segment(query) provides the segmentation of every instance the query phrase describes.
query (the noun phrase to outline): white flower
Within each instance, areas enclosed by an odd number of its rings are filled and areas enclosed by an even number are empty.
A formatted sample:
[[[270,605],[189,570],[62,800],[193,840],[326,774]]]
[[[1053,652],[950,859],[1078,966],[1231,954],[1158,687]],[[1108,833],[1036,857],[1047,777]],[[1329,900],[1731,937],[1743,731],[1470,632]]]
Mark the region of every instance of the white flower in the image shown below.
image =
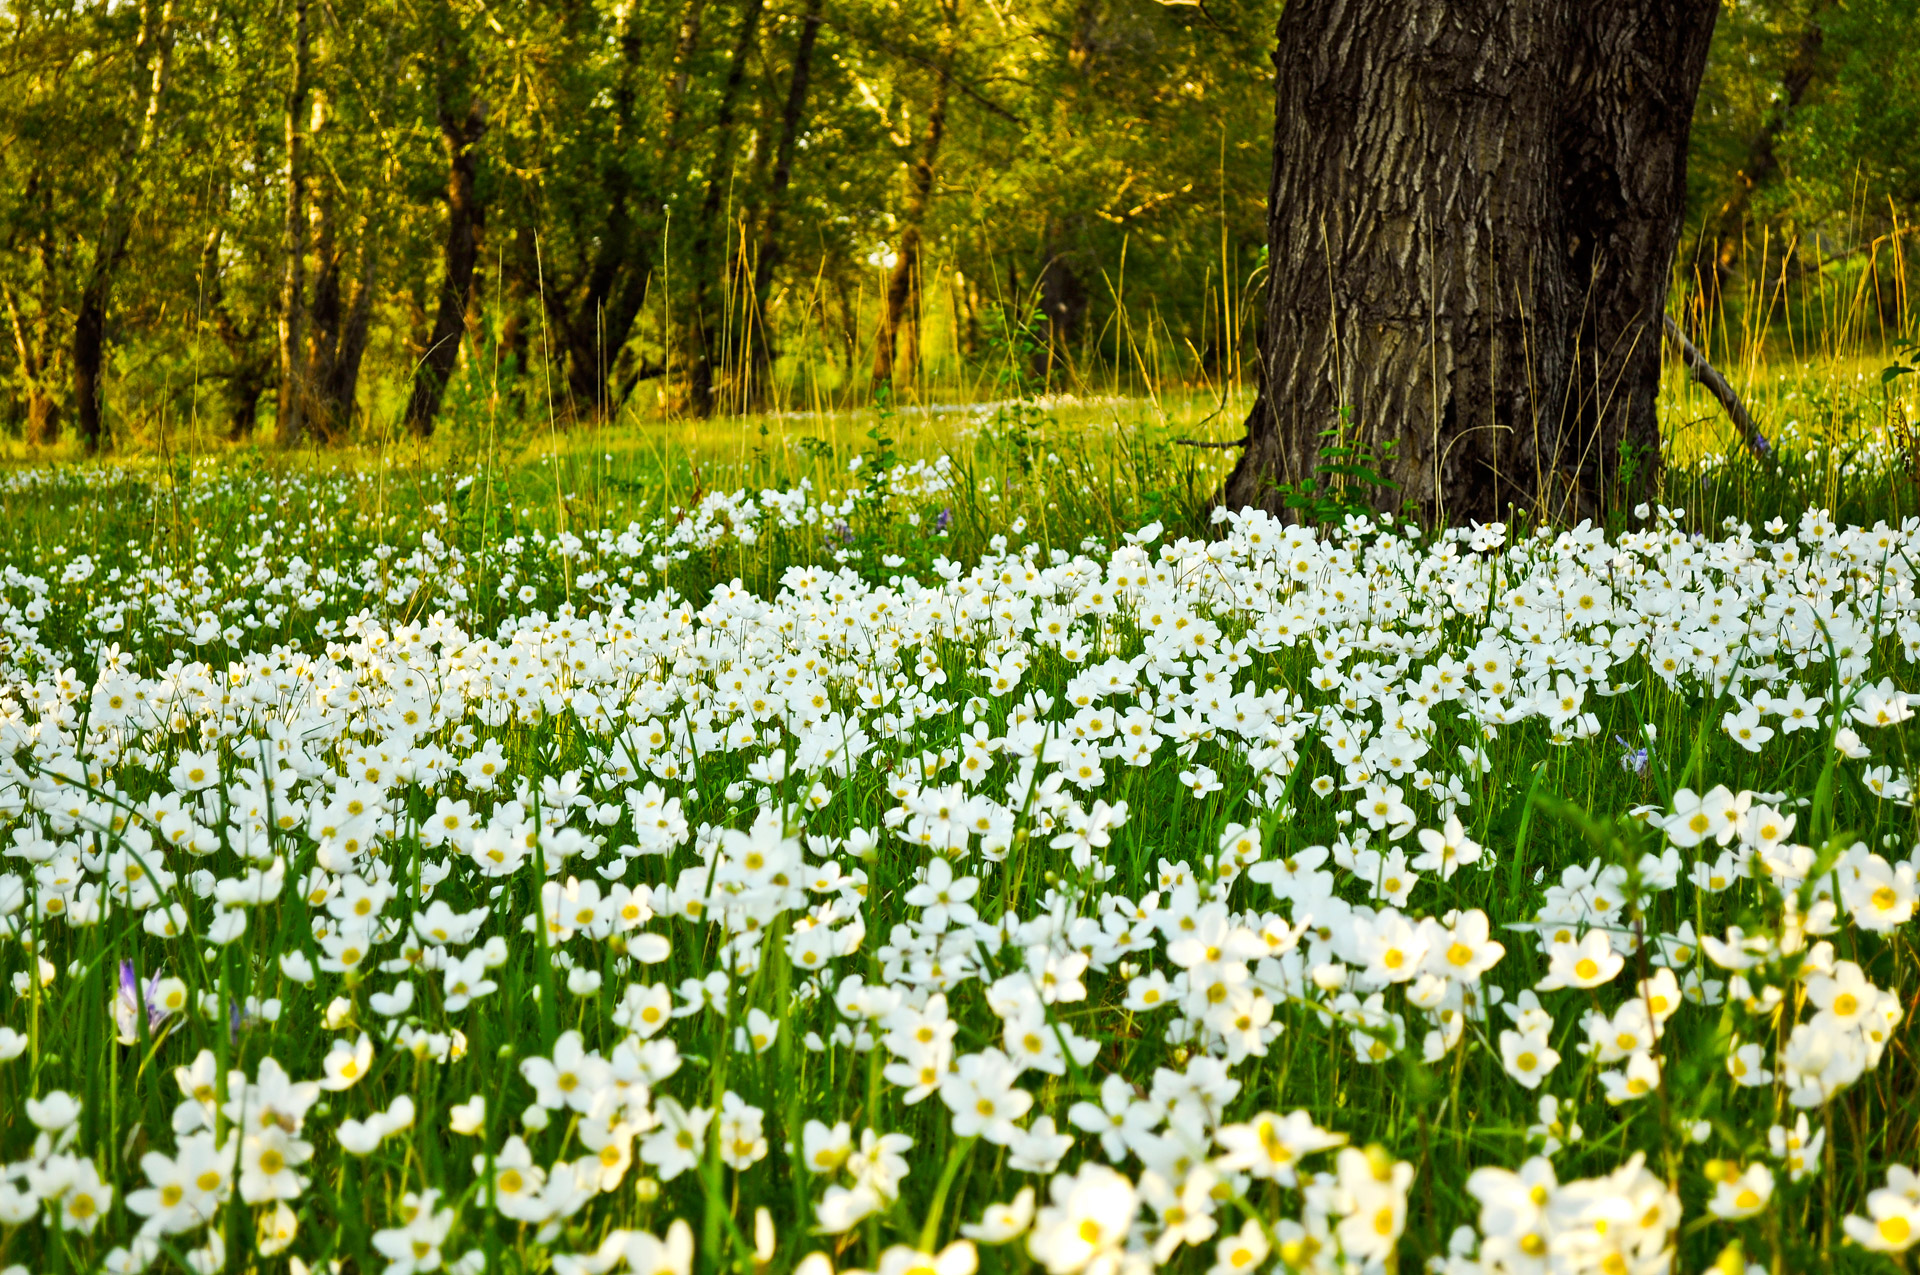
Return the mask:
[[[475,1095],[466,1102],[453,1105],[449,1110],[449,1124],[453,1132],[468,1136],[479,1134],[485,1126],[487,1104],[484,1095]]]
[[[957,1137],[980,1136],[998,1145],[1010,1145],[1016,1134],[1014,1122],[1024,1116],[1032,1104],[1032,1096],[1016,1086],[1018,1070],[1008,1057],[995,1048],[959,1057],[957,1069],[941,1081],[939,1093],[953,1115],[952,1129]]]
[[[1547,975],[1534,986],[1536,990],[1543,991],[1561,988],[1593,988],[1611,981],[1624,966],[1624,960],[1615,950],[1607,935],[1599,930],[1590,930],[1578,941],[1562,941],[1553,943],[1549,950],[1549,969]]]
[[[373,1057],[372,1042],[368,1035],[362,1033],[355,1044],[350,1045],[343,1040],[336,1039],[323,1060],[324,1079],[318,1082],[321,1088],[333,1092],[343,1091],[357,1084],[366,1074]]]
[[[242,1143],[239,1188],[243,1199],[252,1204],[295,1199],[305,1190],[308,1181],[295,1170],[312,1157],[312,1146],[292,1137],[277,1125],[270,1124],[257,1133],[247,1136]]]
[[[1109,1272],[1123,1250],[1139,1204],[1134,1186],[1126,1177],[1099,1163],[1086,1163],[1075,1174],[1054,1176],[1049,1187],[1050,1203],[1039,1210],[1027,1240],[1028,1253],[1052,1275],[1074,1275],[1083,1271]]]
[[[1010,1204],[991,1204],[985,1209],[979,1222],[964,1224],[959,1228],[962,1235],[977,1242],[989,1244],[1004,1244],[1020,1237],[1030,1226],[1035,1214],[1035,1194],[1032,1186],[1022,1188]]]
[[[81,1103],[63,1090],[54,1090],[42,1098],[27,1097],[24,1105],[29,1120],[36,1128],[48,1133],[58,1133],[72,1125],[79,1118]]]
[[[655,1114],[659,1121],[655,1130],[643,1141],[639,1158],[657,1169],[662,1180],[667,1181],[696,1166],[705,1149],[705,1131],[714,1114],[712,1110],[700,1108],[686,1109],[670,1098],[662,1098],[655,1105]]]
[[[1508,1075],[1528,1090],[1536,1089],[1558,1065],[1561,1055],[1551,1047],[1546,1031],[1522,1032],[1508,1030],[1501,1033],[1499,1041],[1502,1064]]]
[[[1772,1197],[1774,1180],[1771,1170],[1765,1164],[1755,1163],[1740,1171],[1734,1166],[1724,1166],[1716,1181],[1714,1195],[1708,1203],[1708,1210],[1713,1216],[1726,1220],[1735,1220],[1754,1216],[1761,1211]]]

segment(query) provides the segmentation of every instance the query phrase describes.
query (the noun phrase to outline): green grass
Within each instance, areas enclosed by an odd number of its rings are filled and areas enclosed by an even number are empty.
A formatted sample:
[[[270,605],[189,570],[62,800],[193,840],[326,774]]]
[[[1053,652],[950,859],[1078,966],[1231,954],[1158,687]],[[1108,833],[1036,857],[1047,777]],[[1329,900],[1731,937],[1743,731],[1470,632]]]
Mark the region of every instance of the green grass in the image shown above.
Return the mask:
[[[1911,501],[1904,456],[1862,435],[1888,401],[1869,380],[1828,377],[1850,396],[1772,466],[1674,449],[1666,493],[1688,513],[1645,524],[1622,515],[1608,542],[1520,534],[1504,549],[1377,529],[1295,544],[1274,527],[1210,528],[1202,509],[1230,453],[1174,447],[1175,436],[1231,436],[1240,411],[1205,399],[1001,405],[981,418],[900,410],[526,435],[452,427],[432,443],[284,455],[192,439],[108,466],[13,470],[0,493],[0,813],[11,854],[0,875],[0,974],[21,1053],[0,1066],[0,1160],[13,1166],[0,1264],[91,1270],[134,1241],[147,1153],[175,1154],[199,1111],[222,1146],[280,1147],[256,1109],[206,1112],[174,1077],[205,1050],[219,1100],[239,1099],[270,1057],[298,1083],[326,1076],[328,1049],[370,1036],[371,1066],[346,1089],[276,1098],[275,1126],[312,1149],[284,1252],[258,1234],[288,1221],[256,1191],[137,1254],[159,1268],[381,1270],[481,1254],[489,1270],[594,1270],[562,1259],[631,1246],[635,1270],[674,1266],[679,1221],[699,1270],[794,1269],[806,1256],[903,1275],[1029,1185],[1046,1208],[1037,1241],[977,1247],[985,1270],[1077,1269],[1070,1240],[1131,1190],[1155,1197],[1142,1157],[1112,1156],[1069,1112],[1123,1096],[1159,1103],[1180,1135],[1299,1110],[1373,1159],[1314,1152],[1294,1184],[1222,1166],[1210,1193],[1219,1231],[1166,1260],[1202,1272],[1232,1235],[1276,1249],[1261,1268],[1327,1269],[1348,1213],[1361,1239],[1383,1200],[1398,1268],[1445,1254],[1456,1227],[1491,1226],[1467,1174],[1538,1155],[1543,1094],[1584,1131],[1554,1152],[1563,1269],[1608,1270],[1593,1202],[1671,1196],[1679,1210],[1629,1269],[1703,1269],[1732,1245],[1765,1269],[1884,1269],[1842,1227],[1920,1146],[1908,1025],[1833,1100],[1805,1109],[1823,1142],[1817,1173],[1793,1182],[1767,1138],[1796,1115],[1787,1086],[1741,1087],[1726,1068],[1736,1034],[1777,1070],[1823,962],[1851,961],[1904,1006],[1920,991],[1907,925],[1870,930],[1853,894],[1818,957],[1793,923],[1837,872],[1904,864],[1920,835],[1907,797],[1911,723],[1857,727],[1869,758],[1841,758],[1835,709],[1884,677],[1911,688],[1916,612],[1913,532],[1847,535],[1799,521],[1811,504],[1867,526]],[[1381,775],[1405,798],[1414,827],[1368,845],[1412,854],[1454,814],[1482,857],[1448,878],[1429,870],[1400,906],[1410,919],[1482,910],[1503,949],[1461,1019],[1429,1019],[1426,990],[1390,981],[1376,1013],[1320,965],[1366,965],[1336,932],[1407,866],[1339,868],[1331,904],[1281,899],[1221,845],[1242,824],[1271,865],[1353,838]],[[917,999],[945,986],[956,1059],[998,1047],[1098,1046],[1019,1080],[1032,1114],[1075,1136],[1054,1173],[1019,1169],[1015,1147],[967,1135],[940,1093],[912,1102],[882,1025],[836,1006],[851,976]],[[1070,968],[1155,891],[1161,912],[1185,910],[1181,881],[1226,892],[1246,967],[1280,1030],[1253,1056],[1172,1030],[1183,1010],[1130,1008],[1136,976],[1181,973],[1173,934]],[[1687,1002],[1651,1046],[1659,1084],[1616,1106],[1603,1078],[1627,1065],[1581,1054],[1588,1009],[1622,1021],[1659,936],[1724,936],[1733,924],[1774,941],[1748,979],[1785,997],[1777,1010]],[[1676,885],[1659,882],[1662,834],[1633,816],[1721,785],[1798,821],[1775,858],[1804,888],[1751,868],[1722,893],[1688,881],[1717,871],[1720,846],[1675,845]],[[1502,1067],[1506,1011],[1549,972],[1545,942],[1523,928],[1547,908],[1572,929],[1644,937],[1610,982],[1539,993],[1560,1065],[1536,1092]],[[914,955],[929,848],[905,835],[961,800],[990,825],[950,858],[980,917],[1018,934]],[[1130,660],[1129,689],[1088,701],[1157,722],[1158,752],[1086,786],[1033,732],[1070,736],[1089,668]],[[575,1034],[614,1067],[630,1127],[595,1133],[609,1105],[529,1115]],[[599,1192],[555,1193],[529,1214],[488,1195],[520,1144],[549,1179],[613,1139]],[[1825,698],[1816,725],[1746,752],[1721,725],[1760,686]],[[488,994],[460,1007],[412,924],[473,919]],[[802,1163],[838,1123],[911,1139],[903,1175],[877,1151],[815,1175]],[[741,1103],[760,1113],[732,1146],[707,1123],[680,1173],[658,1134],[686,1111]],[[180,978],[190,1011],[158,1022],[112,1014],[124,962],[138,979]],[[1772,1199],[1746,1221],[1709,1214],[1723,1166],[1773,1165]],[[353,899],[383,881],[392,894],[369,910],[399,928],[347,968],[293,977],[355,943]],[[512,872],[436,843],[449,809],[493,832]],[[1086,992],[1014,1012],[1034,948]],[[285,881],[234,935],[217,899],[274,864]],[[81,1103],[70,1142],[39,1144],[26,1103],[62,1091]],[[1527,712],[1502,723],[1419,686],[1442,671]],[[680,1006],[717,971],[713,1003],[635,1039],[652,985]],[[560,900],[658,890],[631,929],[616,903],[584,928]],[[413,1119],[359,1157],[351,1129],[406,1097]],[[832,1235],[827,1220],[861,1181],[886,1184],[874,1212]],[[152,898],[113,897],[130,868],[174,875]],[[406,1221],[427,1190],[450,1215],[445,1235]],[[1205,707],[1223,677],[1261,728]],[[1676,972],[1726,985],[1731,973],[1688,950]],[[1142,1202],[1137,1244],[1150,1250],[1163,1216]],[[147,928],[173,902],[193,938]],[[1813,392],[1805,382],[1770,399],[1770,421]],[[649,782],[687,824],[663,835]],[[1238,1088],[1205,1089],[1210,1050]],[[1167,530],[1141,549],[1126,534],[1155,519]],[[1009,754],[1039,746],[1045,759],[1026,776]],[[1563,677],[1584,702],[1556,718]],[[1672,383],[1668,419],[1698,407]],[[477,1130],[454,1110],[484,1097]]]

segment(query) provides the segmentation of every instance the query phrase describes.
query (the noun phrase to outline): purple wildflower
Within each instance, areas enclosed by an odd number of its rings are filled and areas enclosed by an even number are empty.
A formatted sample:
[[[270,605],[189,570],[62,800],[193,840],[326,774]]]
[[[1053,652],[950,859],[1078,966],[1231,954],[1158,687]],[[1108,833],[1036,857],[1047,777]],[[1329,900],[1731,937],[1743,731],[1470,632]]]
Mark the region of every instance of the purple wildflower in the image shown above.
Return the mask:
[[[157,972],[147,980],[143,993],[139,985],[133,961],[124,959],[119,965],[119,985],[113,1009],[117,1031],[117,1038],[121,1044],[133,1044],[139,1039],[137,1013],[143,1002],[146,1010],[149,1032],[156,1031],[169,1015],[157,1000],[156,991],[160,976]]]

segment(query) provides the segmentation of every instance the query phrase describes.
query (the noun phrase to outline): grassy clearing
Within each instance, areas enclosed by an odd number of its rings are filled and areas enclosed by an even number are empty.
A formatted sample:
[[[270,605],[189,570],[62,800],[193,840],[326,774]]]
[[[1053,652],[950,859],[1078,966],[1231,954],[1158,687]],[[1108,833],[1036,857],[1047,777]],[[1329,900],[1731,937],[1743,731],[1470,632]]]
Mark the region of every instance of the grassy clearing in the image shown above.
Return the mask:
[[[1910,673],[1920,642],[1913,527],[1872,525],[1912,500],[1902,458],[1838,414],[1770,466],[1678,454],[1663,507],[1605,529],[1409,532],[1381,523],[1316,534],[1201,513],[1224,456],[1170,443],[1238,423],[1210,402],[1014,402],[977,412],[871,412],[557,434],[519,444],[452,429],[429,450],[278,457],[193,444],[127,467],[12,470],[0,492],[0,818],[5,825],[0,1056],[0,1263],[61,1269],[613,1270],[1012,1271],[1443,1269],[1453,1271],[1881,1270],[1920,1236],[1920,1119],[1906,1010],[1916,994]]]

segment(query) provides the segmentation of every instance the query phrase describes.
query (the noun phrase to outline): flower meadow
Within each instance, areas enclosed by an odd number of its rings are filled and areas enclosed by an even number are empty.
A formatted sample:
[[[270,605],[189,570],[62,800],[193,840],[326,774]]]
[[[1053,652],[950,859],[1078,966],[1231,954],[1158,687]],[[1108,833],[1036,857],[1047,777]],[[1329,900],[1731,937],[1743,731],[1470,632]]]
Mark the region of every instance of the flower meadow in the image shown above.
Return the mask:
[[[1235,512],[1184,538],[1156,526],[1060,548],[1018,519],[959,553],[961,476],[916,463],[843,491],[724,492],[620,526],[569,515],[472,534],[472,481],[445,475],[446,499],[393,509],[352,473],[168,482],[96,470],[15,473],[0,601],[0,1267],[38,1271],[852,1272],[916,1275],[1415,1270],[1563,1275],[1890,1269],[1920,1240],[1920,1117],[1908,1011],[1919,992],[1909,673],[1920,652],[1920,525],[1844,527],[1825,514],[1703,531],[1656,505],[1623,531],[1480,526],[1430,532],[1365,518],[1320,531]]]

